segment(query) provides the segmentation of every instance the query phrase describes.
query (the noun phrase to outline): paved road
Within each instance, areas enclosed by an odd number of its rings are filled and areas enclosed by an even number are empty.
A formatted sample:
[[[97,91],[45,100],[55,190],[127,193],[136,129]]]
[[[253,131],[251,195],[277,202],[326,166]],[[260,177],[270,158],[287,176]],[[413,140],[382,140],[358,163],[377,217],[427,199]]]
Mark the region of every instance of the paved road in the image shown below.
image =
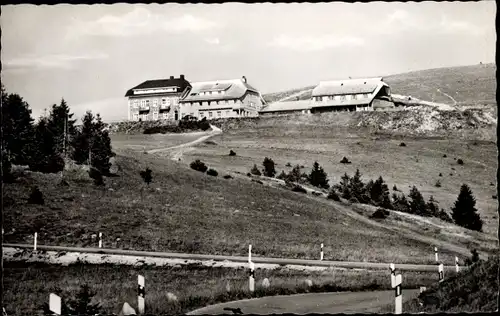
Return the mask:
[[[240,308],[244,314],[271,314],[275,313],[279,314],[288,313],[298,314],[319,313],[344,313],[348,314],[355,313],[378,313],[380,308],[387,305],[394,304],[394,291],[376,291],[374,292],[350,292],[322,293],[304,294],[285,296],[274,296],[255,299],[236,301],[209,306],[187,313],[187,315],[216,314],[232,314],[234,313],[223,308]],[[420,290],[403,290],[403,302],[410,300],[418,296]]]
[[[73,252],[84,253],[94,253],[114,255],[122,255],[161,258],[169,258],[193,260],[206,260],[223,261],[247,263],[249,257],[200,254],[138,251],[115,249],[55,246],[37,245],[37,250]],[[312,266],[323,267],[333,267],[359,269],[380,270],[389,270],[389,263],[358,262],[315,260],[259,257],[252,256],[252,261],[256,264],[269,264],[292,265]],[[438,267],[434,265],[402,264],[396,264],[396,270],[403,271],[436,272]],[[3,247],[8,247],[24,249],[33,249],[33,244],[17,244],[3,243]],[[444,266],[445,271],[454,271],[455,266]]]

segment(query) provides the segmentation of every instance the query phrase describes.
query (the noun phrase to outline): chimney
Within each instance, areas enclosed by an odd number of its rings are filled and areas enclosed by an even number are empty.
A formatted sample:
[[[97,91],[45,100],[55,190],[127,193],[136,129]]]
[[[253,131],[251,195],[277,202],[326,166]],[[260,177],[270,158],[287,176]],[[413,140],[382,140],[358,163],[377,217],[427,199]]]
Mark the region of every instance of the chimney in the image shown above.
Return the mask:
[[[242,76],[242,80],[245,84],[247,81],[247,80],[245,76]]]
[[[183,74],[181,74],[180,77],[181,80],[184,80],[185,78]]]
[[[174,76],[170,76],[170,80],[173,80],[174,78]]]

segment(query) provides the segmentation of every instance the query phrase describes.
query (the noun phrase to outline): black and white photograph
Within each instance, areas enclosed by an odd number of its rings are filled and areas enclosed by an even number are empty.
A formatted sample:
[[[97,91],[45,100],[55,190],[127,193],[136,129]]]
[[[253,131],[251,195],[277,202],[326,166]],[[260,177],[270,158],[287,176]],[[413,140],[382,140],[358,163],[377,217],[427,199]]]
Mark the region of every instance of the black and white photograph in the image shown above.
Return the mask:
[[[7,3],[1,5],[1,55],[2,315],[81,315],[414,314],[499,312],[499,237],[496,34],[497,5],[496,1],[332,2],[103,3]]]

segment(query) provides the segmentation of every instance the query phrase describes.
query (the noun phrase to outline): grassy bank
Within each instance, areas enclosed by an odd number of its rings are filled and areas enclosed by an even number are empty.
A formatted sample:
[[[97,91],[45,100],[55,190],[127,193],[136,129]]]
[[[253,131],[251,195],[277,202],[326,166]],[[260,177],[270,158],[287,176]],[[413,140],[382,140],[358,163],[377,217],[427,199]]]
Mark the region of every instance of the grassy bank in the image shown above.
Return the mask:
[[[416,299],[406,302],[403,306],[403,313],[449,313],[464,312],[468,313],[483,312],[493,312],[498,309],[499,269],[499,256],[491,257],[486,261],[482,261],[470,267],[470,269],[450,276],[445,276],[445,280],[441,283],[435,283],[429,287]],[[394,310],[393,306],[388,306],[383,309],[383,312],[390,312]]]
[[[247,269],[214,268],[198,266],[170,267],[74,264],[67,266],[13,262],[4,262],[4,303],[8,314],[25,315],[36,315],[42,310],[41,306],[48,301],[49,293],[54,292],[64,298],[72,297],[83,284],[88,284],[96,294],[93,302],[100,303],[107,314],[118,313],[125,301],[137,309],[137,274],[145,275],[146,302],[146,313],[157,314],[175,314],[184,313],[208,305],[235,300],[272,295],[286,295],[310,292],[367,291],[390,289],[390,278],[387,271],[328,270],[322,271],[298,271],[285,269],[271,270],[255,269],[256,290],[252,295],[248,290],[248,273]],[[428,286],[436,281],[437,275],[432,273],[405,272],[404,288],[417,288],[421,286]],[[263,278],[268,278],[271,286],[266,289],[261,286]],[[169,291],[177,297],[177,301],[169,301],[166,296]],[[313,282],[312,288],[306,285],[307,278]],[[228,281],[230,285],[230,292],[226,291]]]

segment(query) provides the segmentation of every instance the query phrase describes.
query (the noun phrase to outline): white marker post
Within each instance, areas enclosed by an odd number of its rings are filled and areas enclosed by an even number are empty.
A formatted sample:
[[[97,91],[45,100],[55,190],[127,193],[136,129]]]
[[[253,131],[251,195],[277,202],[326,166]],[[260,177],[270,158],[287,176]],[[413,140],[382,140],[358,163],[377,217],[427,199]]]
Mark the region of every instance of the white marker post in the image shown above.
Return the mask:
[[[401,314],[402,312],[402,287],[401,289],[402,278],[401,274],[398,274],[395,278],[395,303],[395,314]]]
[[[442,282],[444,279],[444,268],[443,264],[440,264],[438,268],[439,278],[439,282]]]
[[[438,257],[438,251],[437,247],[434,248],[435,254],[435,260],[437,264],[439,262]]]
[[[254,267],[255,269],[254,264],[253,262],[249,262],[249,269],[250,267],[249,276],[249,288],[250,292],[254,292],[255,274]]]
[[[391,287],[394,288],[395,288],[396,284],[396,282],[395,267],[393,263],[390,264],[391,278]]]
[[[49,310],[55,314],[57,315],[61,315],[61,297],[53,293],[50,293],[49,300]]]
[[[103,233],[99,232],[99,248],[102,248],[102,234]]]
[[[37,249],[37,232],[35,232],[34,235],[34,251],[38,250]]]
[[[324,258],[323,247],[324,246],[322,242],[321,244],[321,248],[320,259],[322,262]]]
[[[250,264],[251,260],[251,254],[252,250],[252,246],[250,243],[248,253],[248,261]]]
[[[457,256],[455,256],[455,263],[456,269],[456,273],[459,273],[459,261]]]
[[[144,276],[140,275],[138,275],[138,310],[139,314],[144,314],[145,308],[145,281]]]

